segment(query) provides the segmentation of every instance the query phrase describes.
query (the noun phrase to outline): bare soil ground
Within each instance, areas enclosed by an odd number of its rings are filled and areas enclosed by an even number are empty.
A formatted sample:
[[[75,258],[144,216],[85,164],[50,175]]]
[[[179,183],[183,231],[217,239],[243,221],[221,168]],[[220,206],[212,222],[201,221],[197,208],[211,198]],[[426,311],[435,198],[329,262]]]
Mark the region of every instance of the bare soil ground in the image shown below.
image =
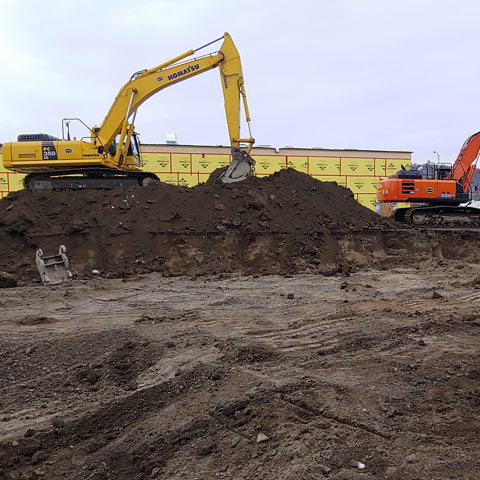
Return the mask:
[[[19,278],[18,287],[2,289],[0,301],[0,479],[241,479],[290,480],[315,479],[480,480],[480,377],[478,335],[480,324],[480,243],[477,230],[424,230],[396,226],[358,204],[350,191],[333,183],[322,183],[291,169],[268,177],[226,186],[213,181],[190,189],[161,184],[150,187],[98,191],[27,193],[17,192],[0,201],[0,269]],[[34,261],[36,248],[55,255],[60,244],[66,245],[74,280],[52,288],[40,285]]]
[[[355,479],[480,479],[480,353],[478,341],[480,328],[480,265],[452,259],[445,261],[404,262],[404,266],[382,270],[366,269],[329,275],[289,275],[253,276],[231,275],[164,277],[157,272],[123,279],[79,279],[53,288],[30,283],[3,291],[0,303],[0,478],[15,479],[314,479],[350,480]]]

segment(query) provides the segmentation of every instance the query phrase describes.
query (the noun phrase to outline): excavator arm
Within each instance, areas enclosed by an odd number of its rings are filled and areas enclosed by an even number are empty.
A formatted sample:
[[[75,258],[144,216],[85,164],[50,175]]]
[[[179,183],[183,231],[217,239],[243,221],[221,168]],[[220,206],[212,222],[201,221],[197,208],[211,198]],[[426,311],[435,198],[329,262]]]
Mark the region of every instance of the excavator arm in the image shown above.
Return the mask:
[[[477,132],[469,137],[464,143],[454,164],[451,170],[446,178],[450,180],[454,180],[462,185],[464,192],[468,192],[472,178],[476,168],[476,163],[480,150],[480,132]]]
[[[100,127],[94,129],[95,141],[100,153],[111,152],[111,166],[118,169],[125,160],[131,138],[134,133],[134,121],[137,110],[147,99],[163,89],[212,69],[218,67],[224,98],[225,111],[232,150],[232,164],[223,177],[223,182],[243,180],[252,174],[254,161],[249,155],[254,141],[250,133],[250,117],[244,85],[243,73],[239,54],[229,34],[225,33],[222,37],[194,50],[192,49],[172,59],[153,68],[136,72],[120,90]],[[222,39],[223,43],[217,52],[183,61],[200,50]],[[248,138],[240,138],[240,96],[243,101],[244,112],[250,135]],[[245,150],[241,150],[241,144],[246,144]],[[115,147],[112,151],[111,145],[115,143]]]

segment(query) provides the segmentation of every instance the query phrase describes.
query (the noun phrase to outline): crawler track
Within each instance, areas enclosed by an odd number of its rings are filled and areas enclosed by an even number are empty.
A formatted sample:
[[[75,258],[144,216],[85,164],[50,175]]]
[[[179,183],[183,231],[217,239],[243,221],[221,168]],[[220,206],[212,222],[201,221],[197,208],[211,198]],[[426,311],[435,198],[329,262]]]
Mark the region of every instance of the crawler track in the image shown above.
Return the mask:
[[[155,174],[148,172],[130,172],[104,168],[94,168],[90,169],[75,169],[47,172],[29,174],[24,180],[24,185],[27,190],[32,192],[49,191],[65,191],[91,189],[102,189],[106,190],[118,187],[141,186],[159,180]]]
[[[480,210],[468,207],[448,206],[444,206],[432,207],[429,206],[425,207],[419,207],[404,209],[400,209],[395,212],[395,220],[416,226],[440,227],[459,227],[463,226],[467,227],[480,228]]]

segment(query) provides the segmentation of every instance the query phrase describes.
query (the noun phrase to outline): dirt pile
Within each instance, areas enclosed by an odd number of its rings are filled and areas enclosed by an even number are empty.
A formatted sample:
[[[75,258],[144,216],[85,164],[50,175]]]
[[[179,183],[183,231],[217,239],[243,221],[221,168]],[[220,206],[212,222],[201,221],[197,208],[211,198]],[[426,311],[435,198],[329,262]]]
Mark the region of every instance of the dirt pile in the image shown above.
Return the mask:
[[[33,259],[36,248],[41,248],[46,255],[56,253],[60,244],[65,244],[74,272],[78,275],[87,275],[95,269],[112,277],[156,271],[169,275],[218,273],[222,272],[257,273],[292,273],[310,271],[341,270],[351,259],[342,259],[341,248],[335,235],[366,230],[382,230],[387,222],[356,202],[350,190],[333,183],[320,182],[289,168],[262,179],[254,178],[242,183],[226,185],[217,182],[218,170],[208,182],[193,188],[177,187],[162,183],[148,188],[121,188],[110,191],[48,192],[42,193],[15,192],[0,202],[0,248],[1,260],[0,269],[25,276],[36,276]]]

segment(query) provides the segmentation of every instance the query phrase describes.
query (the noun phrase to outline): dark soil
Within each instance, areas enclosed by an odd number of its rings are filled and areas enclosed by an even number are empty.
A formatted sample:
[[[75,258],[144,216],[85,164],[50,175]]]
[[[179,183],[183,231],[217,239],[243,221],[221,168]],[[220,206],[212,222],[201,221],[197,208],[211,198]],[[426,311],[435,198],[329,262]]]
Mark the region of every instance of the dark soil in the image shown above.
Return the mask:
[[[0,269],[32,278],[36,275],[33,259],[37,248],[42,248],[44,255],[56,255],[60,244],[65,244],[74,272],[78,275],[88,275],[95,269],[111,276],[119,276],[156,271],[169,275],[232,272],[266,274],[321,270],[325,263],[341,268],[337,241],[332,235],[359,231],[384,229],[389,224],[355,201],[349,190],[334,183],[319,182],[302,173],[289,169],[262,179],[254,178],[242,183],[226,185],[214,180],[219,172],[214,173],[210,181],[193,188],[171,186],[163,183],[146,188],[116,189],[112,191],[86,191],[31,193],[23,191],[13,193],[0,202]]]
[[[290,169],[267,177],[228,186],[215,182],[217,171],[208,183],[190,189],[161,184],[149,187],[95,191],[35,193],[17,192],[0,201],[0,266],[5,282],[0,301],[0,480],[126,479],[403,480],[480,480],[480,381],[478,340],[480,297],[480,243],[477,230],[400,228],[358,204],[349,190],[332,183],[323,183]],[[40,285],[34,259],[37,248],[52,256],[63,243],[66,247],[74,280],[51,288]]]

